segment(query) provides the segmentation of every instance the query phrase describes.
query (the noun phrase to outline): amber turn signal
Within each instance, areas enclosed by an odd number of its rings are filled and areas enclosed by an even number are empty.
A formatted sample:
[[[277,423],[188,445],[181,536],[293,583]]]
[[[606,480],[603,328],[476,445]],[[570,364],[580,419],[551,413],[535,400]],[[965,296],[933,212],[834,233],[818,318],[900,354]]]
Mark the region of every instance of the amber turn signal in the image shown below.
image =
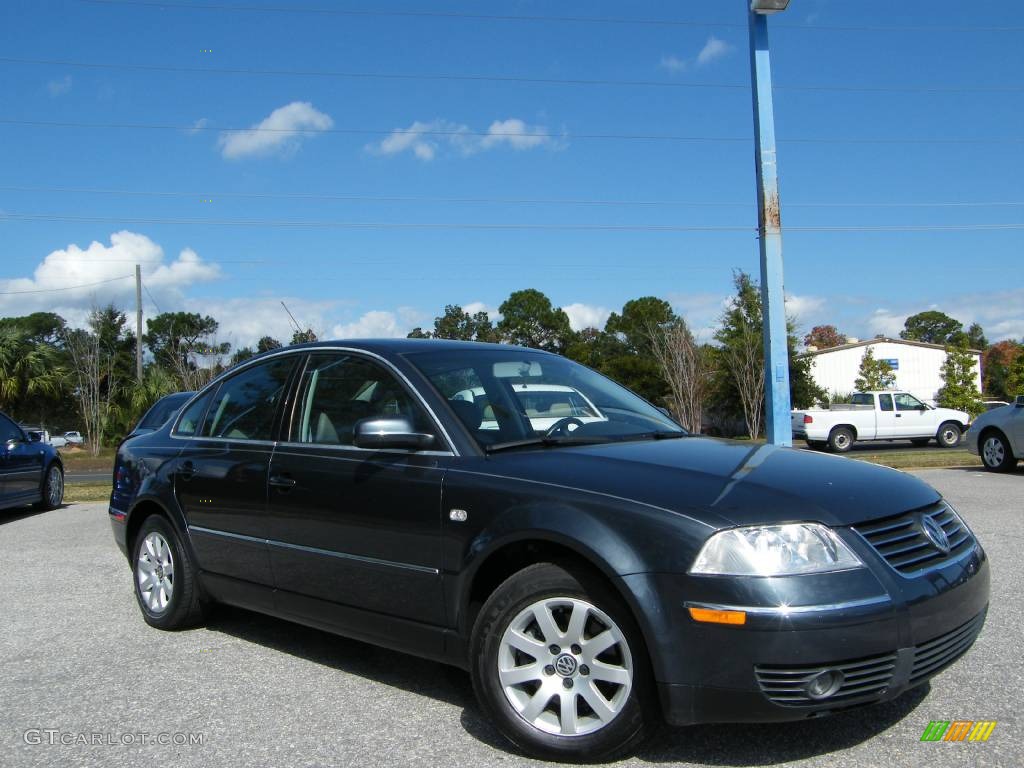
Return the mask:
[[[699,622],[735,625],[744,625],[746,621],[746,613],[743,611],[721,610],[693,607],[687,607],[692,619]]]

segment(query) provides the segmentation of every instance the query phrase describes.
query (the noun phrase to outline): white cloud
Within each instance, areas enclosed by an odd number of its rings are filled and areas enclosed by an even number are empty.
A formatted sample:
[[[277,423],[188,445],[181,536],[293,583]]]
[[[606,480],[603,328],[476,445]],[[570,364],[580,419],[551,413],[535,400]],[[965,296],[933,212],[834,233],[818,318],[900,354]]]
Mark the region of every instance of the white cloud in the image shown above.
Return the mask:
[[[483,302],[475,301],[462,306],[464,312],[473,315],[479,312],[483,312],[487,313],[489,319],[493,322],[497,321],[502,317],[497,307],[489,306]]]
[[[588,328],[603,329],[608,318],[611,313],[609,309],[601,306],[590,305],[582,303],[574,303],[561,308],[568,315],[570,326],[575,332]]]
[[[73,83],[70,75],[66,75],[62,78],[47,82],[47,89],[52,97],[58,97],[71,91]]]
[[[660,64],[661,68],[673,73],[678,73],[686,71],[689,69],[689,63],[673,55],[664,55],[661,57]]]
[[[35,269],[31,277],[0,280],[0,314],[19,315],[41,310],[58,312],[71,321],[82,321],[92,306],[109,302],[125,307],[134,306],[134,264],[142,265],[143,282],[161,303],[180,300],[183,290],[192,285],[217,279],[221,274],[218,266],[202,260],[194,250],[185,248],[174,261],[165,262],[163,248],[144,235],[127,231],[112,233],[109,245],[94,241],[84,249],[75,244],[49,253]]]
[[[547,128],[542,126],[531,126],[516,117],[505,120],[494,120],[485,132],[475,133],[466,125],[439,119],[427,122],[415,121],[407,128],[395,130],[381,141],[365,145],[368,152],[379,155],[394,155],[410,151],[420,160],[429,161],[434,159],[442,148],[448,148],[465,156],[505,146],[515,150],[526,150],[544,146],[554,148],[556,143]]]
[[[697,56],[696,60],[697,66],[705,66],[725,56],[733,50],[733,46],[718,38],[713,35],[711,35]]]
[[[904,323],[909,314],[903,314],[895,313],[885,308],[877,308],[865,322],[870,332],[870,336],[881,335],[892,337],[898,337],[899,332],[904,329]]]
[[[334,325],[331,333],[332,337],[342,339],[375,338],[390,338],[403,337],[408,333],[412,326],[404,323],[397,313],[389,311],[371,310],[352,322]]]
[[[185,130],[185,133],[189,135],[195,135],[201,132],[209,125],[209,120],[205,117],[198,119],[194,122],[192,127]]]
[[[806,323],[827,304],[826,299],[822,297],[811,296],[786,295],[785,299],[785,303],[787,314],[793,318],[799,323]]]
[[[219,139],[222,156],[227,159],[237,159],[248,156],[269,154],[274,152],[288,154],[297,150],[302,138],[313,136],[315,132],[330,129],[334,123],[330,116],[315,109],[310,102],[300,102],[296,101],[274,110],[269,116],[248,130],[222,132]]]
[[[704,67],[726,56],[734,50],[734,46],[711,34],[699,52],[691,58],[681,58],[672,54],[661,55],[660,67],[675,75],[696,68]]]
[[[161,309],[165,311],[185,310],[212,316],[220,323],[216,340],[231,343],[234,350],[243,347],[253,347],[262,336],[271,336],[286,345],[291,339],[295,328],[281,304],[281,296],[249,296],[226,299],[190,298],[179,304],[165,306],[161,302]],[[329,317],[341,302],[307,300],[296,297],[287,296],[283,299],[303,328],[312,328],[319,336],[324,337],[331,321]]]

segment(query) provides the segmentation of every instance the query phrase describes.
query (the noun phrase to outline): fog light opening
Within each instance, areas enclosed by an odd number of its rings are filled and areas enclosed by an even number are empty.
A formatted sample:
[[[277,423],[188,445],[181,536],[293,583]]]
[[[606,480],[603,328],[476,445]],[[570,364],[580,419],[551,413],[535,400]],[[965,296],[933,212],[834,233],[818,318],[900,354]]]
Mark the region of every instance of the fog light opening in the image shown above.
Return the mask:
[[[841,686],[844,680],[844,676],[842,672],[837,670],[824,670],[814,676],[806,683],[805,688],[809,697],[815,700],[823,700],[835,694]]]

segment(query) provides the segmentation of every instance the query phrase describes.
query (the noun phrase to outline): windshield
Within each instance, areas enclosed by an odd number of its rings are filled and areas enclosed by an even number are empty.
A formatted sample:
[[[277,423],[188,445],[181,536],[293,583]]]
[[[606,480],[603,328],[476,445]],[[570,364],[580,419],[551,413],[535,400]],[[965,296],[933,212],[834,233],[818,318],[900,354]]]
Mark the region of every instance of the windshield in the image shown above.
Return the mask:
[[[407,358],[423,372],[482,447],[552,436],[574,442],[599,442],[667,433],[686,434],[682,428],[656,408],[628,390],[590,369],[560,357],[526,350],[465,349],[408,354]]]

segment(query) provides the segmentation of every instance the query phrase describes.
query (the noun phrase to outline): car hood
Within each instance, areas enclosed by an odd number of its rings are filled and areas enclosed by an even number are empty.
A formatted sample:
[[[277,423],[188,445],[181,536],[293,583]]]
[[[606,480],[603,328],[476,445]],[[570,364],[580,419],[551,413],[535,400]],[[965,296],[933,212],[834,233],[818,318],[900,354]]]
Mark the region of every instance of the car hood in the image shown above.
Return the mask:
[[[816,521],[829,525],[847,525],[884,517],[933,504],[941,497],[925,482],[905,473],[856,460],[802,450],[699,437],[676,439],[559,447],[495,454],[489,460],[491,470],[498,474],[590,491],[686,514],[718,527],[747,524]]]

